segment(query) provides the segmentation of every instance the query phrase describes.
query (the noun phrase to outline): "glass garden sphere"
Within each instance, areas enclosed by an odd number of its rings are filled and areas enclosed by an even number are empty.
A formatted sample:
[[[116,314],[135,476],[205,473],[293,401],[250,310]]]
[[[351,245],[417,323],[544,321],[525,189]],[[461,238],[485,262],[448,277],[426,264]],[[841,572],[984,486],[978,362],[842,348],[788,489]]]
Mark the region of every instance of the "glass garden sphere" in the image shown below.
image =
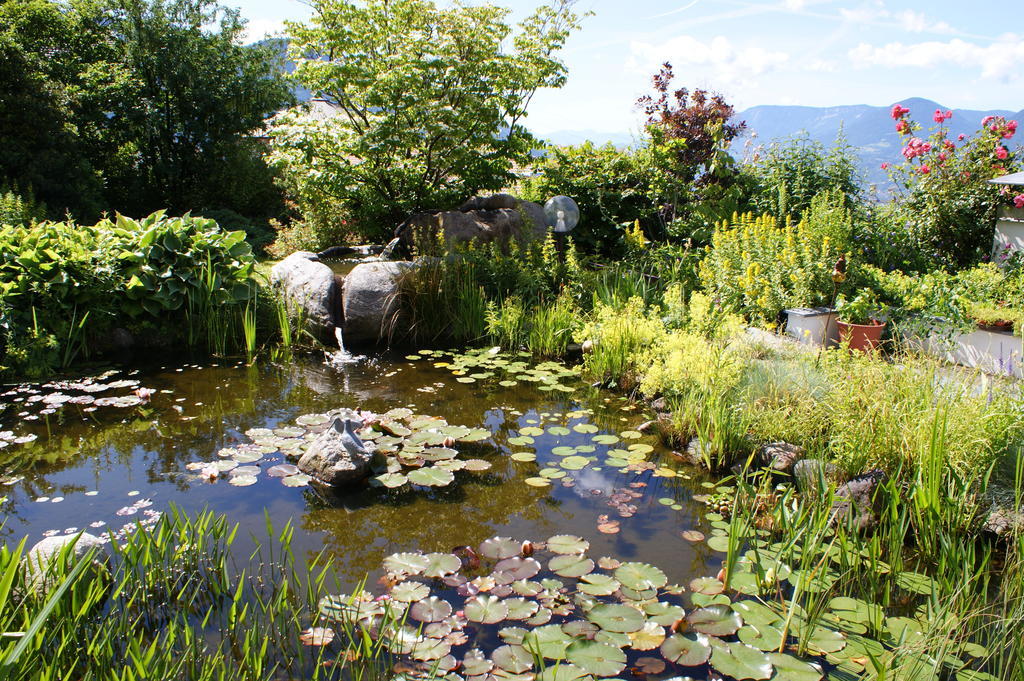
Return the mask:
[[[560,195],[548,200],[544,208],[547,219],[547,224],[557,233],[566,233],[572,230],[579,222],[580,214],[578,206],[572,198]]]

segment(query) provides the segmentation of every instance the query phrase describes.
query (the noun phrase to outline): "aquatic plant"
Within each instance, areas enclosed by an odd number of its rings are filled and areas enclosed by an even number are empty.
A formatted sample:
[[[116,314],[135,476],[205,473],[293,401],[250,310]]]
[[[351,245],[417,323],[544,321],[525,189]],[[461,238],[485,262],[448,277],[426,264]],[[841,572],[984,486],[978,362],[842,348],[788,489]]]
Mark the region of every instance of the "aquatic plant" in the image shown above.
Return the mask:
[[[797,678],[817,681],[823,677],[822,666],[780,651],[767,653],[734,637],[744,625],[749,629],[779,620],[776,614],[752,601],[720,602],[712,580],[691,585],[697,594],[713,597],[689,610],[678,603],[685,587],[669,584],[665,573],[654,565],[605,557],[595,560],[587,556],[589,541],[574,535],[555,535],[540,543],[495,536],[474,547],[459,547],[451,553],[397,553],[384,559],[386,593],[379,598],[365,592],[327,598],[319,603],[322,618],[352,627],[359,637],[370,637],[404,660],[411,674],[439,675],[455,672],[471,677],[532,675],[548,681],[607,677],[645,678],[648,669],[684,668],[699,675],[711,669],[731,679],[768,679],[776,672],[797,674]],[[828,648],[839,651],[845,644],[836,632],[818,634],[833,642]]]

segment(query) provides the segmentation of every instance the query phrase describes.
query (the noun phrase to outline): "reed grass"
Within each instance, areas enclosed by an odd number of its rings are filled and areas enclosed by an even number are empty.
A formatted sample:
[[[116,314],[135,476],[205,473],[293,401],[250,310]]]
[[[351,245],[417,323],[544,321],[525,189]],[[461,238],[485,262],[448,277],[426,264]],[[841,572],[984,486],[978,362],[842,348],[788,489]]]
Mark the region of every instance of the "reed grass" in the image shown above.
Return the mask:
[[[137,681],[141,679],[219,681],[230,679],[267,681],[278,678],[383,680],[391,666],[387,651],[349,627],[338,627],[335,642],[326,647],[304,645],[299,634],[313,624],[334,625],[319,621],[318,604],[332,589],[340,590],[325,556],[314,556],[301,570],[290,548],[294,528],[289,523],[276,531],[267,520],[267,533],[247,560],[237,561],[230,557],[238,530],[223,518],[206,512],[189,518],[173,508],[153,529],[131,532],[123,544],[114,545],[108,560],[97,564],[95,550],[76,560],[67,550],[49,565],[46,590],[32,590],[23,562],[24,542],[13,549],[0,549],[0,664],[0,677],[14,681],[72,679],[114,681]]]

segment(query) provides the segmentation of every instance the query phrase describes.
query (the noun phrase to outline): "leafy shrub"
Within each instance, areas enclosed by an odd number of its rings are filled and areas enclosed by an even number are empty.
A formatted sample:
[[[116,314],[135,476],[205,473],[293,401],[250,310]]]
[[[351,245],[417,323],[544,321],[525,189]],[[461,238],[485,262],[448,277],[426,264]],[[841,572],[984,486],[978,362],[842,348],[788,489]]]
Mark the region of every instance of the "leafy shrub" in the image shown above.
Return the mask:
[[[579,204],[581,216],[578,229],[573,232],[573,238],[584,251],[609,255],[620,255],[624,246],[624,226],[640,221],[649,227],[657,212],[656,199],[652,195],[652,168],[640,153],[631,149],[619,150],[609,143],[600,147],[588,142],[581,145],[548,148],[545,157],[534,164],[534,174],[522,182],[521,191],[523,198],[543,204],[554,195],[567,195]]]
[[[825,194],[814,201],[806,217],[795,225],[788,222],[781,227],[771,215],[756,218],[749,214],[735,217],[731,224],[721,224],[714,234],[712,244],[700,268],[700,277],[708,294],[726,309],[768,324],[774,324],[782,311],[788,307],[825,305],[830,301],[833,290],[832,269],[850,241],[851,221],[849,212],[838,203],[839,198]]]
[[[573,336],[573,331],[579,326],[579,312],[568,294],[563,292],[551,304],[542,304],[535,308],[530,318],[527,345],[533,354],[542,357],[557,357],[565,354],[567,347]]]
[[[748,167],[757,182],[752,201],[756,212],[775,216],[780,222],[789,217],[798,219],[810,209],[814,198],[826,192],[834,192],[844,197],[845,207],[852,210],[860,190],[857,173],[857,161],[852,149],[841,135],[830,150],[821,143],[812,140],[805,134],[787,140],[774,142],[762,151],[756,153]]]
[[[35,222],[41,221],[45,218],[46,208],[44,204],[36,202],[31,192],[20,193],[14,190],[9,189],[5,191],[0,190],[0,225],[27,226]]]
[[[254,262],[243,232],[223,232],[213,220],[192,217],[166,218],[160,211],[138,222],[121,216],[89,227],[70,223],[42,223],[28,227],[0,226],[0,310],[2,314],[6,369],[15,373],[43,375],[71,362],[79,351],[88,354],[92,346],[102,345],[102,336],[114,326],[156,326],[154,334],[161,342],[223,351],[232,344],[233,314],[250,299],[255,288]]]
[[[1002,195],[999,189],[986,180],[1020,169],[1019,154],[1008,149],[1006,141],[1014,136],[1018,123],[993,116],[986,117],[973,137],[960,136],[950,140],[945,122],[953,113],[936,111],[933,119],[936,124],[925,139],[916,135],[923,127],[911,118],[909,110],[896,104],[891,112],[903,146],[904,160],[898,164],[885,164],[901,192],[896,201],[897,212],[894,218],[898,219],[924,257],[922,264],[929,269],[940,267],[961,268],[979,262],[990,252],[997,208],[1010,204],[1009,195]]]

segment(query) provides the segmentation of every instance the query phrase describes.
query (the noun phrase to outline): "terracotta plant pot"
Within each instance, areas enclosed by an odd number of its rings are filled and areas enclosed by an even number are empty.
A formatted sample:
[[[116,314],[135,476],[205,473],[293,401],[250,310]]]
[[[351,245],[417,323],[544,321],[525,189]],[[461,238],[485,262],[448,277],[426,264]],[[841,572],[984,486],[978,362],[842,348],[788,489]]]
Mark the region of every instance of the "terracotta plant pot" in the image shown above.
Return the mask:
[[[1014,320],[1002,320],[984,321],[976,320],[976,324],[979,330],[1000,333],[1012,333],[1014,329]]]
[[[872,320],[870,324],[855,324],[839,321],[838,323],[840,342],[844,344],[848,342],[850,349],[869,353],[877,348],[886,325],[885,323]]]

